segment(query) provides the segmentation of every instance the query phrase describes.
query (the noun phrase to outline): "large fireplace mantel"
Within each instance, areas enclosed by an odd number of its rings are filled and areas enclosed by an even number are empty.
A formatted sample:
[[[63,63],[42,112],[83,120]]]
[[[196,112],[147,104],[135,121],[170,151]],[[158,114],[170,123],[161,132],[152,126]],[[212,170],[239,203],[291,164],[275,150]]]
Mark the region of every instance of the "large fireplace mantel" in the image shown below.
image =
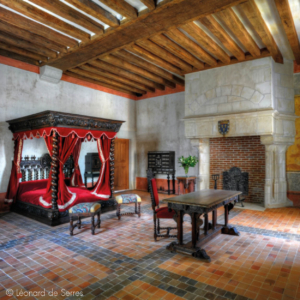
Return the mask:
[[[264,203],[265,207],[283,207],[293,204],[287,198],[286,161],[286,151],[289,146],[294,144],[296,132],[295,127],[294,101],[293,78],[293,61],[286,61],[282,64],[277,64],[270,58],[266,58],[249,62],[245,62],[230,66],[186,75],[185,116],[183,120],[185,124],[185,135],[199,150],[199,189],[209,189],[210,175],[210,139],[219,138],[255,136],[260,136],[261,144],[265,145],[265,162],[266,168],[265,172]],[[230,123],[230,131],[223,137],[218,130],[218,122],[227,119]]]
[[[184,118],[185,126],[185,134],[187,138],[191,139],[193,145],[199,148],[199,189],[205,189],[209,188],[210,176],[210,138],[222,138],[248,136],[260,136],[261,143],[265,145],[266,153],[265,193],[265,207],[271,208],[288,206],[293,203],[287,199],[286,164],[286,151],[288,147],[294,143],[295,135],[295,120],[297,117],[293,115],[281,114],[276,111],[264,111],[259,112],[214,116],[208,116],[188,118]],[[218,132],[218,120],[229,120],[230,124],[230,129],[228,134],[224,137]]]

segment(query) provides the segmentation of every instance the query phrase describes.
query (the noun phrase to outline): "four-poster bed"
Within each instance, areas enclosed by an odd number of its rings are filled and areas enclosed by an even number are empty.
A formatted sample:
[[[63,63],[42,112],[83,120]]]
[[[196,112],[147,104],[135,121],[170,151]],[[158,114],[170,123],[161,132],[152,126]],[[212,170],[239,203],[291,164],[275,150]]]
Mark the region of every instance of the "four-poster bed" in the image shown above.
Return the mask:
[[[85,202],[97,202],[101,203],[102,212],[116,209],[116,203],[113,197],[114,173],[114,139],[124,121],[111,120],[52,111],[45,111],[40,113],[8,121],[10,129],[13,133],[13,139],[15,144],[13,164],[5,201],[12,203],[11,210],[20,213],[52,226],[68,222],[68,209],[74,205]],[[20,169],[24,139],[31,139],[34,138],[44,138],[51,160],[51,166],[48,179],[25,182],[19,183],[22,173]],[[85,139],[89,141],[93,139],[97,141],[97,147],[101,165],[99,178],[95,186],[89,189],[85,188],[82,180],[78,162],[82,143]],[[69,179],[65,179],[64,165],[72,154],[74,162],[74,171]]]

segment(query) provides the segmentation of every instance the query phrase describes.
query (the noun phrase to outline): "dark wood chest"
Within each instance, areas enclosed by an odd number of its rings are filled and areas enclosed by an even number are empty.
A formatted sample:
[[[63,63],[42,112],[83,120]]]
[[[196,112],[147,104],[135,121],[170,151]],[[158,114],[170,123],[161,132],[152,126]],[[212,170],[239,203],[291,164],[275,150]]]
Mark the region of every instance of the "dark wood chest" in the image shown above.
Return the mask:
[[[85,157],[85,172],[87,173],[98,172],[100,171],[101,163],[98,153],[87,153]]]
[[[152,169],[153,174],[175,174],[175,151],[150,151],[152,152],[148,152],[148,169]]]

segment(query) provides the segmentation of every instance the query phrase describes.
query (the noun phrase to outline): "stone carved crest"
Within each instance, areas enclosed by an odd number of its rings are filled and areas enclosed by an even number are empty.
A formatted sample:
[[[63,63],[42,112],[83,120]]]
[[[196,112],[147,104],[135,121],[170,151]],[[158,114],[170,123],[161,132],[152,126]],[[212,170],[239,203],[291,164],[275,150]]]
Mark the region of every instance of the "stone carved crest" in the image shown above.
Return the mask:
[[[223,135],[224,136],[229,132],[230,126],[230,121],[228,120],[222,120],[218,121],[218,129],[219,133]]]

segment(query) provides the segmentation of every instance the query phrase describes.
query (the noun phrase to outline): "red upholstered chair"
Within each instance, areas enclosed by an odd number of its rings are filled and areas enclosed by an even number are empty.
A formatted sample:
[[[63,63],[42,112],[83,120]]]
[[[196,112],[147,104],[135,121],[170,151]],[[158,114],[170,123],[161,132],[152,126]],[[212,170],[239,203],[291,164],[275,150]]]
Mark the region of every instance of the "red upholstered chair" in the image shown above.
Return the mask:
[[[153,213],[154,229],[154,238],[156,242],[158,236],[159,237],[177,237],[177,235],[170,235],[170,231],[174,229],[177,229],[177,227],[160,227],[160,219],[172,219],[176,220],[175,218],[175,214],[176,214],[174,210],[170,211],[168,207],[159,207],[159,200],[157,188],[156,181],[151,170],[148,170],[147,173],[148,184],[151,197]],[[167,230],[167,234],[161,234],[160,231],[163,230]]]

